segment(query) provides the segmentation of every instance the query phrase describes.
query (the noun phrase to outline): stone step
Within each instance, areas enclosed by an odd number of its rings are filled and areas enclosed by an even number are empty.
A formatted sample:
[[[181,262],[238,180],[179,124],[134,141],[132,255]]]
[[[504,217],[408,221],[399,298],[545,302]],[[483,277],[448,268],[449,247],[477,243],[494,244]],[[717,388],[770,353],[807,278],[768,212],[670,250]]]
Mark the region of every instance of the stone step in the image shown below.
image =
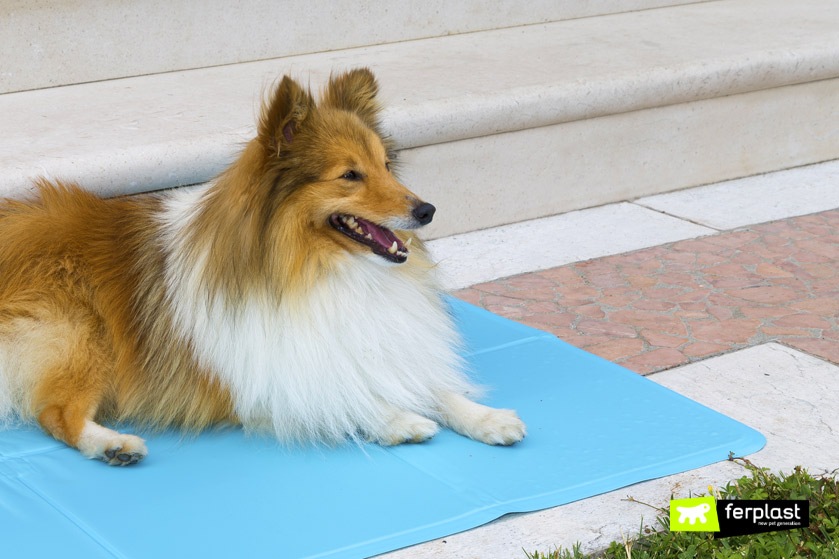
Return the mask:
[[[427,235],[440,237],[839,157],[839,13],[829,0],[722,0],[253,62],[0,95],[0,196],[25,196],[35,175],[75,180],[103,195],[127,194],[207,181],[225,167],[252,133],[261,95],[279,75],[290,73],[317,88],[331,72],[361,65],[371,66],[382,84],[385,126],[399,145],[404,182],[440,209]]]
[[[433,1],[391,0],[384,4],[369,0],[338,2],[330,0],[295,0],[279,3],[272,0],[246,0],[231,3],[224,0],[133,0],[129,2],[103,2],[99,0],[79,0],[47,3],[16,0],[0,3],[0,52],[5,53],[0,68],[0,93],[214,66],[410,40],[684,4],[707,0],[538,0],[529,1],[525,10],[517,0],[494,0],[490,6],[485,0]]]

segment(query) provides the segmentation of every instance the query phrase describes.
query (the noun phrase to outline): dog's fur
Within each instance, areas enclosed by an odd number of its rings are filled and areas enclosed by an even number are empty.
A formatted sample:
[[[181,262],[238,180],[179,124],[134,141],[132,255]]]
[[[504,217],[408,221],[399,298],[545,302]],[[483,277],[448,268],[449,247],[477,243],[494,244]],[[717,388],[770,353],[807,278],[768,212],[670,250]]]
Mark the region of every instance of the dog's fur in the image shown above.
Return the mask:
[[[263,108],[257,134],[230,168],[206,186],[135,197],[102,200],[69,183],[39,181],[36,199],[0,203],[0,419],[36,419],[47,433],[90,456],[118,466],[139,462],[148,453],[141,438],[102,427],[99,422],[124,420],[150,427],[178,427],[192,432],[227,421],[270,432],[285,441],[340,441],[350,437],[388,445],[426,440],[435,434],[439,423],[488,444],[512,444],[523,438],[526,428],[513,411],[492,409],[470,401],[477,391],[464,375],[457,354],[458,338],[437,289],[427,254],[412,230],[430,221],[433,209],[395,180],[378,122],[377,83],[368,69],[357,69],[331,79],[318,103],[292,79],[285,76]]]

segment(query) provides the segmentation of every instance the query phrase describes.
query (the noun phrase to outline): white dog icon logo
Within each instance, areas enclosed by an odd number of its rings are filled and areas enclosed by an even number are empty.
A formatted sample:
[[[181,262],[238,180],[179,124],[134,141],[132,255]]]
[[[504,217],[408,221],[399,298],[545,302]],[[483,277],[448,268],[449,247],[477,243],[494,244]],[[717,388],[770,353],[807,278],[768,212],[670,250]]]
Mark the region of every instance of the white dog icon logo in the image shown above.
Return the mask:
[[[694,525],[697,519],[704,525],[707,521],[705,514],[711,510],[710,504],[703,503],[698,505],[690,507],[676,507],[676,509],[680,514],[679,523],[684,523],[687,517],[690,525]]]

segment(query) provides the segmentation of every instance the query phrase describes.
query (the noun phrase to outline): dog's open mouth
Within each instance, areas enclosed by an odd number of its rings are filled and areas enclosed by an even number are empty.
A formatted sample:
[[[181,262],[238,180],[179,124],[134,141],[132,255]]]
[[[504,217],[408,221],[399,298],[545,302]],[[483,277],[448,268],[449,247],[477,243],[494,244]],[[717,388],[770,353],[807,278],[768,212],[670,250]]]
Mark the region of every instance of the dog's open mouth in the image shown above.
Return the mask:
[[[332,214],[329,219],[329,223],[337,230],[356,242],[370,247],[375,254],[395,263],[402,263],[406,261],[409,251],[406,245],[389,229],[358,217],[344,214]]]

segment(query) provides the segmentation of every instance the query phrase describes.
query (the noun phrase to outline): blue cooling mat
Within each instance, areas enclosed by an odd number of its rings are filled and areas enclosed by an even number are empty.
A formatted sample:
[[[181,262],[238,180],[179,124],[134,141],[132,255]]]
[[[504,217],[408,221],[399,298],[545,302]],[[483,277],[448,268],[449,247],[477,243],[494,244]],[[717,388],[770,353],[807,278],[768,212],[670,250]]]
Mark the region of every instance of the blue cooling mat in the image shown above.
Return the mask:
[[[239,430],[206,433],[192,440],[180,440],[175,434],[148,438],[149,458],[135,467],[113,468],[87,459],[33,429],[0,432],[0,557],[204,557],[365,557],[472,528],[510,512],[523,512],[559,505],[645,480],[695,468],[727,458],[729,451],[741,456],[759,450],[766,441],[758,432],[620,367],[564,343],[549,334],[508,321],[460,301],[450,302],[467,342],[467,356],[477,379],[492,388],[488,404],[517,409],[530,430],[525,442],[508,448],[484,446],[444,430],[428,443],[384,449],[376,446],[288,450],[269,440],[243,437]]]

